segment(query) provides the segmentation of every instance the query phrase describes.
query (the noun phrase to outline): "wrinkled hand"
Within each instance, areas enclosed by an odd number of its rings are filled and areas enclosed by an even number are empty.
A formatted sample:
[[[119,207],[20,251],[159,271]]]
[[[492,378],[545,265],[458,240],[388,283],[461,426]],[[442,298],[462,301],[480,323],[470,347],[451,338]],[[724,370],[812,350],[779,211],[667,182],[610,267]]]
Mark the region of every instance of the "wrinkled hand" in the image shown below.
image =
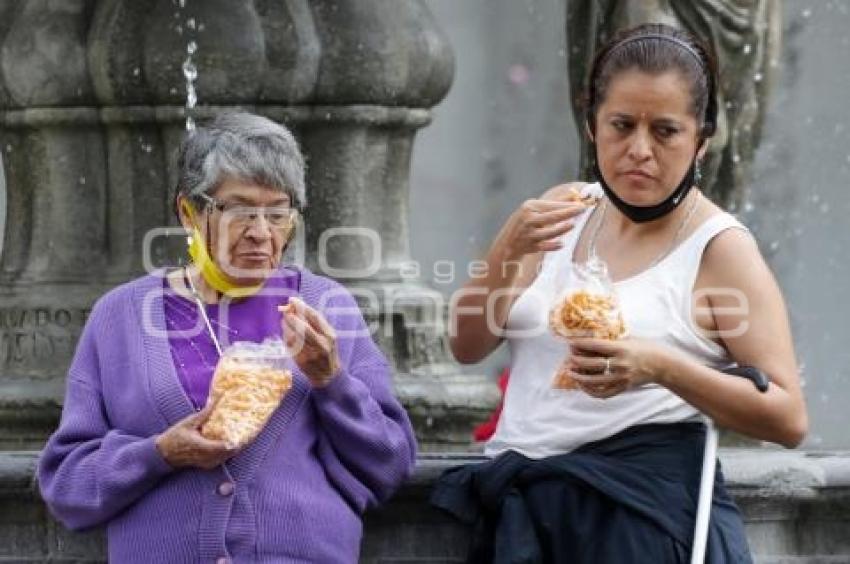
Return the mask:
[[[671,349],[655,342],[642,339],[633,339],[609,340],[582,338],[570,338],[569,342],[571,347],[571,354],[564,363],[567,373],[577,384],[582,391],[595,398],[606,399],[633,388],[649,383],[657,383],[662,374],[666,362],[675,352]]]
[[[512,214],[503,227],[499,237],[505,241],[508,259],[516,259],[528,254],[543,251],[553,251],[561,248],[560,236],[574,228],[573,218],[586,210],[586,205],[580,201],[564,198],[558,199],[528,199]]]
[[[336,333],[322,315],[298,298],[292,297],[286,306],[280,308],[283,314],[282,326],[285,343],[297,364],[315,387],[325,387],[339,374],[340,362],[336,347]]]
[[[208,404],[202,410],[183,419],[158,436],[155,441],[156,447],[168,464],[175,468],[194,467],[208,470],[218,466],[237,454],[238,450],[230,448],[222,441],[208,439],[201,435],[200,430],[209,418],[213,410],[214,404]]]

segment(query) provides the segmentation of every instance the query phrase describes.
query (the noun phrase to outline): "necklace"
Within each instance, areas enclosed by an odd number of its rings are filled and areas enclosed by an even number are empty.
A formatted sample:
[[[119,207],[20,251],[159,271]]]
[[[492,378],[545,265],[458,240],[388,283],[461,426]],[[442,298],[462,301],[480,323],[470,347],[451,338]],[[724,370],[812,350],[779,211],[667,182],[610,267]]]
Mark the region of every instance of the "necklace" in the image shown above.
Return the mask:
[[[662,250],[662,252],[651,262],[647,268],[651,268],[655,266],[665,257],[671,252],[689,223],[697,208],[700,201],[699,191],[694,193],[696,194],[693,198],[689,208],[668,247]],[[588,247],[588,260],[594,259],[600,261],[596,248],[597,239],[607,211],[607,198],[602,204],[602,209],[600,213],[600,217],[595,226]]]
[[[186,268],[185,275],[189,285],[190,290],[198,307],[200,313],[204,321],[213,343],[220,357],[222,353],[222,349],[213,329],[202,300],[195,286],[188,268]]]

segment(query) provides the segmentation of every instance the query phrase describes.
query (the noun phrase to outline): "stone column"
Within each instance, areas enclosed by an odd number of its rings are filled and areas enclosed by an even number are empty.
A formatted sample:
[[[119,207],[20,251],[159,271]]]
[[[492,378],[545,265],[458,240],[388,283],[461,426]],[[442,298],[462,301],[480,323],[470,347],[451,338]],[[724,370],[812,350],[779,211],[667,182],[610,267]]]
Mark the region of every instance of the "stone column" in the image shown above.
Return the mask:
[[[142,244],[149,229],[174,222],[169,195],[174,180],[173,153],[183,134],[185,85],[181,70],[189,40],[197,42],[197,120],[228,109],[245,108],[289,125],[299,138],[308,161],[307,263],[322,274],[322,265],[356,292],[369,319],[377,322],[379,342],[397,367],[396,390],[412,415],[425,448],[466,448],[472,423],[484,416],[497,400],[496,388],[483,377],[462,375],[447,353],[444,332],[445,305],[441,297],[404,273],[410,259],[407,223],[410,155],[416,131],[430,121],[429,109],[445,96],[454,74],[450,48],[421,0],[186,0],[183,9],[176,0],[68,0],[60,3],[43,0],[17,0],[0,5],[0,142],[7,182],[5,236],[0,263],[0,430],[0,447],[37,448],[56,422],[68,364],[91,303],[108,288],[142,273]],[[328,239],[328,228],[363,227],[378,238],[342,232]]]

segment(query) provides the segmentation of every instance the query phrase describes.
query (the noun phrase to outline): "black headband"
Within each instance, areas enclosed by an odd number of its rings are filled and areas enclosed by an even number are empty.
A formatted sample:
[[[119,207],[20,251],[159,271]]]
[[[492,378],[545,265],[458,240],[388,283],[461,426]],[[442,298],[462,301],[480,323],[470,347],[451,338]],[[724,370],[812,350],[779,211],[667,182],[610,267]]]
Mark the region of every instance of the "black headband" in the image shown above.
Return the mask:
[[[665,40],[677,44],[693,56],[699,63],[706,75],[710,75],[706,62],[702,55],[691,45],[687,42],[677,37],[661,34],[646,34],[629,37],[612,46],[605,55],[604,58],[599,61],[598,68],[603,68],[605,63],[612,53],[622,47],[630,43],[647,39],[652,39]]]

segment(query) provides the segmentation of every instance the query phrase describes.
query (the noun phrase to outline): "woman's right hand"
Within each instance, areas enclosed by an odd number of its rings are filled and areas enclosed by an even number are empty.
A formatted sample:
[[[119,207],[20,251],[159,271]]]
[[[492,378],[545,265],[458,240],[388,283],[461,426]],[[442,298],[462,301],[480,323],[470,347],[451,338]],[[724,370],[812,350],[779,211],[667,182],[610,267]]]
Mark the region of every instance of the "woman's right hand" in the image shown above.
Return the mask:
[[[156,438],[155,443],[158,450],[167,463],[175,468],[195,467],[207,470],[215,468],[235,455],[239,449],[229,448],[223,441],[211,440],[204,437],[200,431],[202,427],[211,415],[214,405],[209,403],[200,411],[188,416],[171,427]]]
[[[527,200],[513,213],[505,224],[499,238],[505,246],[507,260],[515,260],[532,253],[553,251],[562,247],[560,237],[572,229],[574,225],[573,219],[588,207],[579,200],[575,199],[575,187],[568,185],[562,185],[551,189],[540,198]]]

